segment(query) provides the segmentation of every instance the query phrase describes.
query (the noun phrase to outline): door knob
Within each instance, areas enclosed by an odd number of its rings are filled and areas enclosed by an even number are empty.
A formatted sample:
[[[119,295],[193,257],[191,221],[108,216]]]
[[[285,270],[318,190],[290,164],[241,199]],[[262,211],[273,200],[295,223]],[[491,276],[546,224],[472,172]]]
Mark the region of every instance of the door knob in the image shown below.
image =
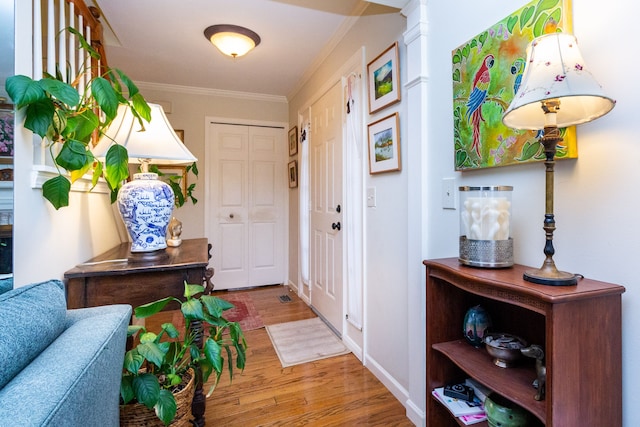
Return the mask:
[[[234,218],[234,214],[232,212],[230,215],[229,213],[229,218],[232,219]]]
[[[341,228],[341,226],[340,222],[336,222],[338,223],[333,223],[332,225],[332,229],[334,230],[338,230],[338,232]]]

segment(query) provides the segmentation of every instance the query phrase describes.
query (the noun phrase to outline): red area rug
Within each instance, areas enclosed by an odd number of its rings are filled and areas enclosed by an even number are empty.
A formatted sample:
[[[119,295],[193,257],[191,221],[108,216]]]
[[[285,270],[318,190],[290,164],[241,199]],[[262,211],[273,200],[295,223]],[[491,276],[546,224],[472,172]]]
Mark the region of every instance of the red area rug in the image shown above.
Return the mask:
[[[243,332],[263,328],[264,324],[253,302],[249,293],[245,292],[229,292],[227,293],[217,294],[218,297],[234,305],[234,308],[225,311],[223,317],[229,321],[238,322]],[[179,311],[173,313],[172,322],[179,330],[184,326],[182,315]]]
[[[264,327],[264,324],[252,301],[250,294],[245,292],[229,292],[229,293],[217,295],[222,299],[229,302],[235,306],[233,309],[225,311],[223,315],[227,320],[232,321],[239,322],[243,331],[247,331],[257,329]]]

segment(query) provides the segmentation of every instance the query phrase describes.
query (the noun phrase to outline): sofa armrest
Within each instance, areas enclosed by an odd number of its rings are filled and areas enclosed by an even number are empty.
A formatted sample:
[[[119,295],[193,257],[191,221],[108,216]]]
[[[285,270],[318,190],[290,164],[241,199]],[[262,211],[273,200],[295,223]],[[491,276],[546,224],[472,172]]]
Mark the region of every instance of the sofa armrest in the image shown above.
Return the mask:
[[[119,389],[126,342],[126,333],[132,311],[129,305],[114,305],[67,311],[67,326],[63,333],[0,391],[0,420],[11,420],[15,426],[67,426],[92,425],[117,426],[119,422]]]

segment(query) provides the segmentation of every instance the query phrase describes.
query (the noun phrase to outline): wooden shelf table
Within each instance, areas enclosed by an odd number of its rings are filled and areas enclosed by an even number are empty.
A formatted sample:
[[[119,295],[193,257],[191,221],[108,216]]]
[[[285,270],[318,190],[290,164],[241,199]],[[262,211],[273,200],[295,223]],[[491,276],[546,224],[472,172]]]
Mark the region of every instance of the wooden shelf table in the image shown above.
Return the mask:
[[[598,426],[622,426],[621,296],[625,288],[619,285],[581,278],[576,286],[543,286],[524,281],[522,276],[527,267],[519,265],[503,269],[481,269],[461,265],[456,258],[423,261],[426,268],[426,347],[427,393],[437,387],[460,382],[470,377],[530,412],[534,419],[532,426],[565,427],[589,425]],[[492,317],[494,331],[512,333],[544,348],[546,371],[546,397],[541,402],[534,399],[536,391],[531,385],[536,376],[533,360],[525,358],[516,368],[498,368],[483,348],[474,348],[463,339],[462,325],[466,310],[478,304],[482,305]],[[426,415],[428,426],[462,426],[436,399],[428,399]]]

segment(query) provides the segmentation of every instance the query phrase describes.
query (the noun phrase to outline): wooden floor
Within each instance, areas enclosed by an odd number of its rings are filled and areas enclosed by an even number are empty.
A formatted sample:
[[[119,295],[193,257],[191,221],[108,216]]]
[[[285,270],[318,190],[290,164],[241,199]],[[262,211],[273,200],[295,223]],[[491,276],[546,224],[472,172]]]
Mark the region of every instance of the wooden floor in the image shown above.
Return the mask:
[[[361,363],[353,354],[336,357],[286,368],[282,368],[265,328],[244,332],[248,343],[247,363],[244,373],[236,376],[230,385],[226,371],[214,393],[207,399],[206,422],[207,427],[230,426],[252,427],[260,426],[414,426],[405,415],[405,408]],[[266,325],[316,317],[310,308],[285,286],[270,286],[250,290],[255,306]],[[292,302],[282,303],[278,297],[286,294],[290,296]],[[215,292],[217,296],[224,298],[225,292]]]

